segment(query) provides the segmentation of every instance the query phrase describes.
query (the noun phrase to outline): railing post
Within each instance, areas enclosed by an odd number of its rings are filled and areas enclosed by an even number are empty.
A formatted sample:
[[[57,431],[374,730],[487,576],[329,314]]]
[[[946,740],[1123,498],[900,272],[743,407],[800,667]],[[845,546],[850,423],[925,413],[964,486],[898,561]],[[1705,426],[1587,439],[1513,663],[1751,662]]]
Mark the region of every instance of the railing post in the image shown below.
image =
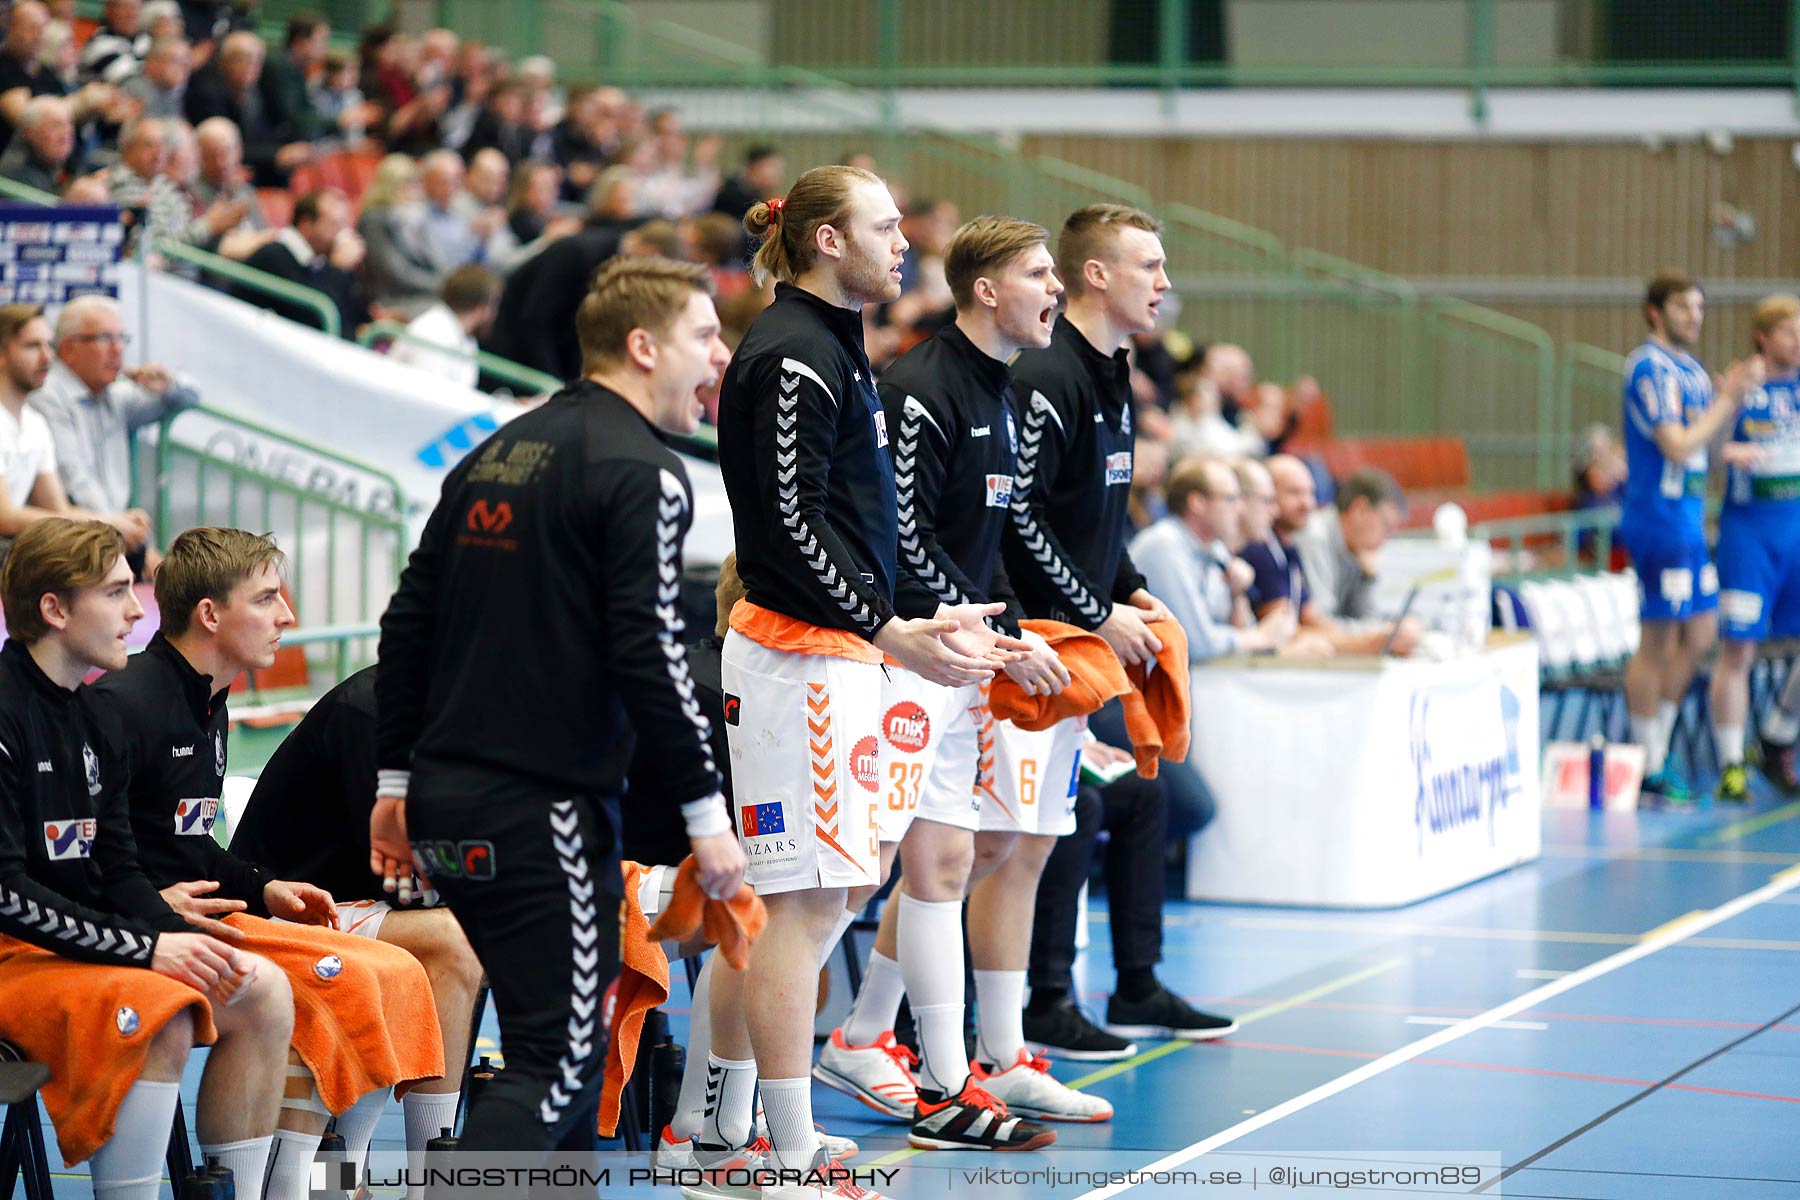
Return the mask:
[[[898,108],[896,82],[901,62],[902,0],[880,0],[878,15],[877,61],[879,80],[881,110],[884,124],[892,127],[898,120]]]
[[[1471,96],[1470,105],[1471,117],[1477,125],[1486,125],[1489,114],[1487,83],[1489,71],[1494,61],[1495,9],[1494,0],[1469,0],[1469,59]]]
[[[1166,117],[1174,117],[1180,84],[1181,70],[1186,60],[1185,37],[1188,26],[1187,0],[1160,0],[1159,12],[1158,59],[1163,112]]]

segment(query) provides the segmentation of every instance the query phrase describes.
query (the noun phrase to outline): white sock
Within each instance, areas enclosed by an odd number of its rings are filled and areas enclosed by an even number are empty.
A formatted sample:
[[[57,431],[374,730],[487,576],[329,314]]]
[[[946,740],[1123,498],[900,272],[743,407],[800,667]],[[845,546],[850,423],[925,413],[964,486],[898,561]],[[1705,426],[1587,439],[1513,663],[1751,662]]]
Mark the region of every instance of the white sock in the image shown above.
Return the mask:
[[[1667,738],[1661,735],[1661,722],[1659,716],[1644,716],[1634,712],[1628,715],[1632,740],[1644,748],[1646,756],[1645,773],[1648,777],[1662,771],[1667,749]]]
[[[430,1140],[440,1136],[445,1129],[453,1129],[460,1092],[428,1094],[421,1094],[415,1090],[407,1093],[401,1100],[403,1112],[407,1148],[409,1152],[424,1152]]]
[[[371,1139],[390,1094],[389,1089],[376,1089],[359,1098],[350,1108],[336,1117],[336,1132],[345,1140],[345,1160],[355,1165],[359,1179],[365,1164]]]
[[[201,1144],[202,1162],[216,1158],[220,1166],[230,1169],[233,1173],[236,1196],[241,1200],[261,1200],[263,1193],[263,1183],[273,1139],[266,1136],[220,1144]]]
[[[1672,739],[1679,716],[1680,707],[1678,703],[1666,700],[1659,702],[1658,710],[1659,732],[1659,742],[1662,746],[1665,764],[1672,745]]]
[[[899,962],[872,949],[864,975],[862,986],[853,1005],[852,1011],[843,1028],[844,1041],[851,1046],[866,1046],[871,1044],[884,1032],[892,1030],[901,999],[907,990]]]
[[[818,969],[823,970],[828,963],[832,954],[837,948],[849,926],[856,920],[858,913],[845,910],[840,912],[834,929],[821,949],[819,956]]]
[[[810,1075],[791,1079],[762,1079],[761,1087],[771,1138],[780,1168],[804,1171],[810,1168],[821,1144],[813,1122]]]
[[[738,1148],[748,1144],[757,1078],[755,1059],[730,1060],[708,1053],[706,1065],[706,1100],[703,1120],[698,1137],[701,1142],[713,1147]]]
[[[898,901],[897,946],[906,993],[910,996],[921,1056],[919,1084],[939,1092],[959,1094],[968,1075],[963,1029],[964,998],[962,901],[926,902],[902,892]]]
[[[118,1107],[113,1135],[93,1155],[89,1163],[96,1200],[157,1200],[171,1125],[181,1092],[179,1082],[137,1081],[129,1089]]]
[[[1780,706],[1770,708],[1762,723],[1762,735],[1769,740],[1781,745],[1792,745],[1800,736],[1800,719]]]
[[[1720,763],[1725,766],[1744,763],[1745,728],[1744,724],[1728,725],[1714,725],[1714,732]]]
[[[690,1013],[690,1026],[677,1108],[671,1119],[670,1125],[675,1137],[684,1140],[694,1138],[701,1129],[704,1118],[708,1060],[711,1046],[710,988],[716,955],[709,953],[693,986]],[[662,1133],[659,1129],[652,1134],[659,1138]]]
[[[307,1200],[310,1183],[310,1172],[322,1138],[320,1133],[305,1133],[277,1128],[275,1132],[267,1163],[264,1193],[266,1200]]]
[[[973,972],[976,986],[976,1011],[978,1030],[978,1056],[981,1061],[1005,1068],[1013,1063],[1024,1046],[1022,1015],[1026,976],[1025,970],[998,971],[977,969]]]

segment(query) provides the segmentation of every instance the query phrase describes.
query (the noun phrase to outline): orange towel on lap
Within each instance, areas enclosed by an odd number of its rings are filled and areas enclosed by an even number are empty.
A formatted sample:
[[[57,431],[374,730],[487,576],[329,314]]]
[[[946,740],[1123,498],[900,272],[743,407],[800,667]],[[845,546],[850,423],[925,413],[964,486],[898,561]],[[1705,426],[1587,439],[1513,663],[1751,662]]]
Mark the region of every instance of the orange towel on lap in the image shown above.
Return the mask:
[[[664,940],[684,941],[701,929],[736,970],[747,965],[749,945],[760,935],[767,917],[762,901],[745,885],[729,901],[707,899],[697,881],[694,860],[690,855],[679,865],[668,904],[653,927],[649,924],[638,899],[638,886],[646,867],[632,861],[622,863],[625,895],[620,943],[621,963],[597,1125],[601,1137],[614,1137],[619,1118],[622,1092],[635,1067],[643,1023],[649,1010],[663,1004],[669,997],[669,963],[660,943]]]
[[[1129,691],[1132,685],[1111,647],[1097,634],[1063,622],[1031,619],[1022,622],[1021,627],[1038,634],[1055,650],[1072,675],[1071,683],[1055,696],[1028,696],[1010,676],[997,674],[990,693],[990,707],[995,719],[1010,721],[1020,729],[1034,732],[1047,729],[1066,719],[1094,713],[1108,701]]]
[[[442,1039],[429,980],[417,959],[398,947],[321,928],[234,914],[225,920],[248,935],[244,949],[270,959],[291,981],[295,1010],[294,1049],[313,1074],[322,1103],[334,1114],[341,1113],[360,1097],[379,1088],[394,1087],[401,1096],[415,1084],[444,1075]]]
[[[141,1072],[152,1040],[182,1010],[192,1011],[196,1044],[209,1045],[217,1038],[206,996],[189,986],[144,968],[82,963],[0,935],[0,1036],[20,1047],[33,1060],[49,1067],[53,1075],[40,1094],[55,1128],[65,1166],[85,1161],[112,1136],[120,1103]]]
[[[1175,620],[1151,622],[1149,627],[1163,645],[1156,657],[1154,670],[1136,666],[1127,669],[1132,687],[1121,700],[1125,725],[1136,758],[1138,775],[1148,779],[1157,778],[1159,760],[1184,761],[1191,741],[1188,654],[1186,634]]]

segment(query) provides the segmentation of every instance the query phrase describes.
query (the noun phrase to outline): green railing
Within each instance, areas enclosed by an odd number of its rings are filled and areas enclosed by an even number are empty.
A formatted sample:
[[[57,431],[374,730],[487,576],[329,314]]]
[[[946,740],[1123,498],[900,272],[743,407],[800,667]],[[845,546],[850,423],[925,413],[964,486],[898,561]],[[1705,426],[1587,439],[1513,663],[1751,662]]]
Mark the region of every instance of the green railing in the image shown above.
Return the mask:
[[[377,321],[365,327],[356,341],[367,348],[403,341],[429,349],[434,353],[458,360],[475,362],[481,371],[510,386],[519,389],[517,394],[529,397],[547,395],[560,389],[563,383],[555,376],[484,351],[469,352],[459,347],[447,346],[409,332],[406,326],[393,321]]]
[[[167,545],[173,533],[197,525],[221,525],[271,532],[287,555],[287,581],[297,615],[306,622],[330,626],[349,620],[361,621],[380,609],[396,585],[412,541],[403,517],[407,501],[398,480],[390,473],[264,425],[202,406],[173,414],[161,421],[154,449],[156,489],[155,524],[158,544]],[[196,423],[197,418],[211,428],[199,447],[177,439],[176,427]],[[315,465],[336,472],[329,491],[294,481],[319,478]]]
[[[1569,577],[1584,570],[1603,571],[1609,568],[1620,512],[1617,505],[1545,514],[1478,523],[1469,530],[1472,539],[1487,541],[1495,550],[1494,583],[1515,584],[1528,579]]]
[[[1622,417],[1622,390],[1627,359],[1617,353],[1583,343],[1570,343],[1562,348],[1558,375],[1559,425],[1570,439],[1568,449],[1572,451],[1583,430],[1594,423],[1616,429]]]

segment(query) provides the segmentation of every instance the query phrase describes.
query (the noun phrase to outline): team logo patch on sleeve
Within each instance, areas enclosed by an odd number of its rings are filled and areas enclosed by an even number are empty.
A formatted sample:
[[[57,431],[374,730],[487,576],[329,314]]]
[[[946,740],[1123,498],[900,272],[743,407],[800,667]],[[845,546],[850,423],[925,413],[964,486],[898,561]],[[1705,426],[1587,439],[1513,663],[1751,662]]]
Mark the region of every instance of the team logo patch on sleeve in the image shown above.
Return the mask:
[[[118,1032],[122,1037],[129,1038],[137,1032],[141,1024],[140,1016],[134,1009],[128,1006],[120,1006],[115,1014],[115,1025]]]
[[[217,776],[224,777],[226,766],[225,744],[222,732],[215,732],[215,768]]]
[[[740,812],[743,836],[748,837],[770,836],[787,832],[781,801],[772,801],[760,804],[740,806]]]
[[[1004,474],[989,474],[985,476],[986,486],[986,507],[1006,508],[1009,504],[1012,492],[1013,476]]]
[[[342,973],[343,967],[341,959],[335,955],[326,955],[315,962],[314,972],[321,980],[329,980],[334,979]]]
[[[93,819],[53,821],[43,822],[43,832],[47,858],[56,861],[90,858],[93,843],[97,835],[97,822]]]
[[[1133,464],[1131,451],[1120,451],[1107,455],[1105,462],[1105,482],[1107,486],[1120,485],[1129,485],[1132,480]]]
[[[873,418],[878,448],[885,448],[889,443],[885,410],[876,407],[873,413]]]
[[[739,725],[741,712],[741,698],[727,693],[724,698],[723,712],[726,724],[734,727]]]
[[[88,744],[84,743],[82,749],[84,770],[89,796],[98,795],[101,789],[100,763],[97,755]]]
[[[179,799],[174,816],[174,833],[184,836],[210,836],[217,814],[219,801],[209,798]]]

